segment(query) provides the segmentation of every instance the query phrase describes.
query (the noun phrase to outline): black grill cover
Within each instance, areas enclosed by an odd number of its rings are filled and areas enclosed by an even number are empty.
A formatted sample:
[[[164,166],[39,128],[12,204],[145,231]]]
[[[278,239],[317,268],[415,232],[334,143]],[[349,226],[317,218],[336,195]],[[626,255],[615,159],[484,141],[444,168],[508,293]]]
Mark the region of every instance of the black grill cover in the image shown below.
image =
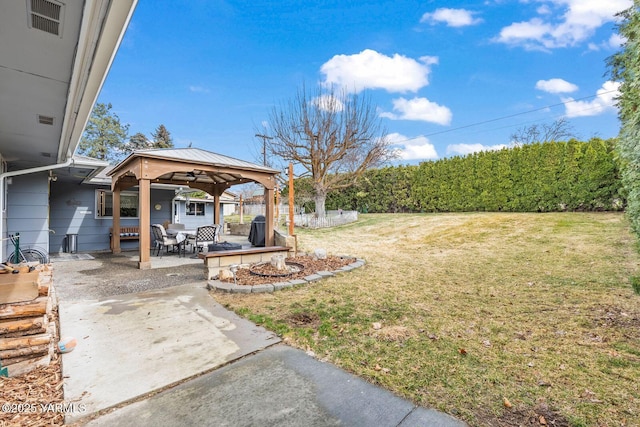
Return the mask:
[[[265,246],[265,233],[266,223],[265,216],[261,215],[257,215],[252,222],[248,239],[253,246]]]
[[[242,249],[242,245],[228,242],[220,242],[222,243],[210,244],[208,246],[208,250],[209,252],[216,251],[237,250]]]

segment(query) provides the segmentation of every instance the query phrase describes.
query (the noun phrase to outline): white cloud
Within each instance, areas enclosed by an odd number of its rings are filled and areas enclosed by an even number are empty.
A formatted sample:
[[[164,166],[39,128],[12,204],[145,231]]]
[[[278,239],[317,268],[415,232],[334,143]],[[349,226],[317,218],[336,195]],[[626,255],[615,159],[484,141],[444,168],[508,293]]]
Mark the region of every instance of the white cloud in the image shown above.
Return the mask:
[[[554,94],[561,93],[568,93],[577,91],[579,89],[577,85],[571,83],[559,78],[554,78],[547,80],[539,80],[536,84],[535,88],[542,91]]]
[[[472,144],[452,144],[448,145],[446,151],[448,155],[462,155],[462,156],[477,152],[484,151],[495,151],[500,150],[507,147],[507,145],[503,144],[489,146],[478,143]]]
[[[602,49],[607,50],[617,50],[621,48],[621,46],[625,44],[627,39],[618,34],[614,32],[609,39],[599,44],[593,43],[589,43],[588,48],[593,51],[598,51]]]
[[[394,120],[413,120],[424,121],[444,125],[449,125],[452,118],[452,113],[450,109],[446,107],[430,101],[426,98],[416,97],[412,99],[406,99],[402,97],[393,100],[393,109],[394,113],[390,112],[382,112],[379,117],[388,118]]]
[[[327,86],[336,85],[348,91],[359,92],[365,89],[383,89],[389,92],[415,92],[429,84],[428,78],[431,71],[431,65],[438,63],[438,59],[434,57],[424,56],[417,60],[401,55],[386,56],[371,49],[367,49],[357,54],[351,55],[336,55],[321,66],[320,71],[326,76],[323,83]]]
[[[470,11],[463,9],[439,8],[432,13],[425,13],[422,17],[420,21],[422,23],[428,22],[432,24],[445,23],[450,27],[461,27],[480,24],[483,20],[479,18],[474,18],[475,12]]]
[[[634,0],[537,0],[545,4],[537,9],[539,16],[526,21],[514,23],[502,29],[494,41],[533,50],[547,50],[555,48],[574,46],[586,40],[594,34],[595,30],[604,24],[615,20],[615,14],[632,6]],[[554,20],[550,7],[560,8],[565,11],[558,19]]]
[[[608,42],[609,47],[613,49],[619,49],[622,47],[621,46],[625,44],[627,40],[622,36],[616,33],[612,34]]]
[[[619,90],[620,84],[619,82],[606,81],[603,85],[597,92],[596,98],[590,101],[574,101],[574,99],[570,97],[566,98],[561,98],[565,105],[566,110],[565,113],[568,118],[578,117],[595,116],[611,111],[616,111],[616,99],[620,94]]]
[[[344,103],[339,99],[333,96],[327,95],[323,95],[313,99],[311,102],[316,105],[320,109],[329,112],[339,112],[344,110]]]
[[[552,13],[552,11],[548,4],[542,4],[544,5],[539,6],[537,10],[537,13],[541,15],[548,15]]]
[[[428,138],[422,136],[410,139],[407,137],[398,133],[393,133],[388,135],[388,139],[392,145],[397,147],[395,151],[399,158],[406,160],[437,159],[438,155],[434,145],[429,142]]]
[[[192,85],[190,86],[189,87],[189,91],[195,93],[209,93],[209,89],[205,87],[201,86],[196,86]]]

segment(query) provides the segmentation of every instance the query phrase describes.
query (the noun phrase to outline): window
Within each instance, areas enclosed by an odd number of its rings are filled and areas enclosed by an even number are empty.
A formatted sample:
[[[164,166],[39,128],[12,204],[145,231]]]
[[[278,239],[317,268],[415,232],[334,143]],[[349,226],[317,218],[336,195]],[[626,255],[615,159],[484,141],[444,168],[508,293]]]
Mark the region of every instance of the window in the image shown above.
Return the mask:
[[[201,202],[191,202],[186,204],[186,215],[199,216],[204,216],[205,214],[205,203]]]
[[[105,218],[113,216],[113,194],[111,191],[101,190],[96,191],[96,218]],[[120,194],[120,218],[138,218],[138,194],[135,193],[124,192]]]

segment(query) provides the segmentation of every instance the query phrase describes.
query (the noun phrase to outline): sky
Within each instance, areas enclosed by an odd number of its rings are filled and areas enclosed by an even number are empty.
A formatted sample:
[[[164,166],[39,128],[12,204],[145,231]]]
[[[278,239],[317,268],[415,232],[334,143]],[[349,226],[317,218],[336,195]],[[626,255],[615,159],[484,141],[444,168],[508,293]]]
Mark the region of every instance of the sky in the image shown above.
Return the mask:
[[[196,147],[248,161],[260,162],[262,140],[256,136],[272,109],[292,99],[301,87],[332,87],[369,96],[400,157],[395,163],[408,164],[512,146],[512,135],[525,127],[547,125],[565,118],[579,139],[616,137],[619,127],[615,100],[619,84],[608,79],[606,60],[625,42],[617,35],[615,14],[631,6],[633,0],[566,0],[368,1],[300,1],[140,0],[97,101],[109,104],[132,135],[140,131],[149,137],[161,123],[170,131],[176,147]]]

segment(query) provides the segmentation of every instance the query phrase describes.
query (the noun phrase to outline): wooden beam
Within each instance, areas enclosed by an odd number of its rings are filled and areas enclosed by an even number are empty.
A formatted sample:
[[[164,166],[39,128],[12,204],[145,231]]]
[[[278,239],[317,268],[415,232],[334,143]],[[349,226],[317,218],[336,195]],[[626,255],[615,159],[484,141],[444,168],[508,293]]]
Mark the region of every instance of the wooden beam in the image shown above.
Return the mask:
[[[288,193],[289,199],[289,224],[288,231],[290,236],[294,236],[294,226],[295,228],[294,219],[294,190],[293,167],[293,163],[289,163],[289,194]]]

